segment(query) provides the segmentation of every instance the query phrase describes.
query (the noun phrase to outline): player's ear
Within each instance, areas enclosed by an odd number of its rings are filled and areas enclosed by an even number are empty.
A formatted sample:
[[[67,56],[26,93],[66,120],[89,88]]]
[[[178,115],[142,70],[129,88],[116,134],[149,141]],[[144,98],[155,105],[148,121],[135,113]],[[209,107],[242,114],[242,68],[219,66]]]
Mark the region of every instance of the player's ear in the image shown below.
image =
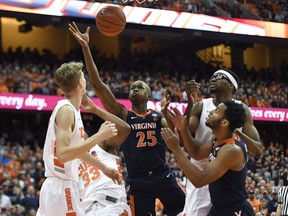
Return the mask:
[[[229,121],[225,118],[224,118],[221,123],[222,123],[222,126],[227,127],[229,127]]]
[[[79,84],[81,88],[82,87],[84,86],[84,81],[81,77],[79,80]]]

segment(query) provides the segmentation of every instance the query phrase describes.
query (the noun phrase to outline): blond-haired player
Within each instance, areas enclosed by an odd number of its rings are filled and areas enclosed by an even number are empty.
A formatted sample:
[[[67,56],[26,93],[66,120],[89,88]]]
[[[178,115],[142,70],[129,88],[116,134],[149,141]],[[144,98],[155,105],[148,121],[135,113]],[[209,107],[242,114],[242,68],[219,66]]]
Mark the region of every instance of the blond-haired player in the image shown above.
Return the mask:
[[[43,184],[40,193],[40,205],[36,216],[82,216],[83,212],[80,207],[80,199],[78,185],[78,167],[81,159],[103,171],[107,175],[114,180],[119,180],[119,175],[117,171],[108,167],[90,155],[88,151],[96,144],[102,141],[117,135],[117,130],[114,123],[108,122],[104,122],[98,132],[84,141],[84,129],[80,113],[80,107],[82,98],[86,91],[86,81],[82,72],[83,64],[79,62],[63,63],[55,72],[54,77],[58,85],[65,94],[65,99],[58,101],[50,117],[45,141],[43,158],[45,166],[45,175],[46,179]]]

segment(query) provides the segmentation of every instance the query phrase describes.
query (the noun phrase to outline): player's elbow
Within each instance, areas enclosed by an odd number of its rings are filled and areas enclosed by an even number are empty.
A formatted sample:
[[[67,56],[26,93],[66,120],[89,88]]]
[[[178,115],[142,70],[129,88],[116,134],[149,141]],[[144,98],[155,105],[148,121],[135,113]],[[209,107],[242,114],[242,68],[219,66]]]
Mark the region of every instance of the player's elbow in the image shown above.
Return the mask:
[[[62,157],[58,157],[58,160],[60,164],[63,164],[67,162],[67,160],[66,160]]]
[[[262,156],[263,152],[262,144],[260,143],[261,144],[256,145],[258,144],[254,145],[257,147],[253,149],[254,150],[249,153],[258,158]]]
[[[67,157],[63,154],[57,154],[57,159],[60,164],[63,164],[69,161]]]
[[[131,131],[131,127],[127,124],[126,124],[124,129],[124,133],[128,136],[129,135]]]
[[[259,150],[258,148],[256,152],[255,152],[254,156],[258,158],[262,156],[263,152],[263,150],[261,147]]]
[[[121,137],[125,137],[125,139],[126,139],[128,135],[129,135],[131,131],[131,126],[130,128],[129,124],[125,123],[125,126],[124,124],[119,127],[115,126],[118,128],[118,137],[121,136]]]
[[[255,155],[257,157],[261,157],[263,153],[263,149],[262,148],[258,150]]]

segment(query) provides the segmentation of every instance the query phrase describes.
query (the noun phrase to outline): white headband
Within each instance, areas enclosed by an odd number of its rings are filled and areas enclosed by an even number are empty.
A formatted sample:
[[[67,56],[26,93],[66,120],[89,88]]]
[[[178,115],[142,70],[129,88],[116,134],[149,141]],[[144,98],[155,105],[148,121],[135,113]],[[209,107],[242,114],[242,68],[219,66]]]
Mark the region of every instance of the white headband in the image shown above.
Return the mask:
[[[235,88],[236,90],[238,87],[238,86],[237,82],[233,76],[228,72],[224,70],[219,69],[221,70],[217,70],[213,75],[215,75],[221,73],[226,75],[231,82]]]

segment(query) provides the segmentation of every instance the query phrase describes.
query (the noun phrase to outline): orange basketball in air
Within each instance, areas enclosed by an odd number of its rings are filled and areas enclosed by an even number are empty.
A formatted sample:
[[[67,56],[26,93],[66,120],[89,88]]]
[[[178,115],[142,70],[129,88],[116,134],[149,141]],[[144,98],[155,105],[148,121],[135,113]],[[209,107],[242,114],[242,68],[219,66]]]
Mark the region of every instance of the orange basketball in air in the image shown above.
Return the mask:
[[[126,17],[124,13],[120,7],[116,6],[109,5],[100,9],[96,16],[96,25],[98,29],[103,35],[110,36],[115,36],[119,34],[124,30],[126,23]]]

